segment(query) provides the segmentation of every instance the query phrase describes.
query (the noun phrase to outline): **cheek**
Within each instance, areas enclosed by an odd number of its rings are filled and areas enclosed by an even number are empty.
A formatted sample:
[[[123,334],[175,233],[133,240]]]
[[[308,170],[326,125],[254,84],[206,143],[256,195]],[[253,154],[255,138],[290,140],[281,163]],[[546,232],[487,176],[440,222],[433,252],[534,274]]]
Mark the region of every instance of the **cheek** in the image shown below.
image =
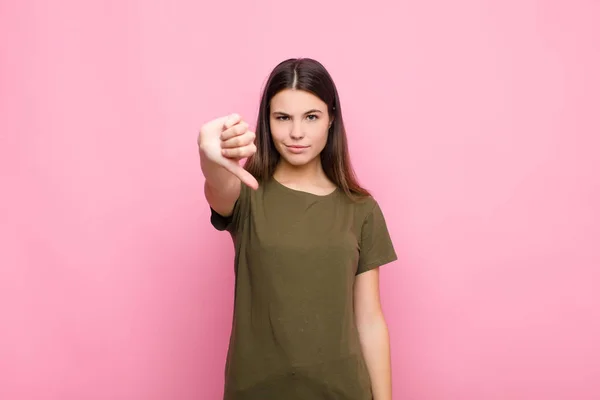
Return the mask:
[[[327,142],[328,134],[328,126],[326,125],[324,126],[315,126],[311,136],[315,142],[317,142],[323,145]]]
[[[270,129],[272,140],[276,143],[280,142],[285,138],[286,134],[285,129],[281,129],[281,127],[271,125]]]

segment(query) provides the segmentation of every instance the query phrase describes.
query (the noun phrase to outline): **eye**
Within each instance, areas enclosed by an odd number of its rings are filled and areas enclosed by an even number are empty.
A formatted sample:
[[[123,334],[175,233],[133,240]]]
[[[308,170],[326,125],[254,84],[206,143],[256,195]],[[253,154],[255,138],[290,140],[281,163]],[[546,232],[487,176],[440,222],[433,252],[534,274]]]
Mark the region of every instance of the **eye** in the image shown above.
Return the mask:
[[[280,115],[275,118],[280,121],[284,121],[289,120],[289,116],[286,116]]]
[[[306,117],[311,121],[316,121],[319,117],[315,114],[311,114]]]

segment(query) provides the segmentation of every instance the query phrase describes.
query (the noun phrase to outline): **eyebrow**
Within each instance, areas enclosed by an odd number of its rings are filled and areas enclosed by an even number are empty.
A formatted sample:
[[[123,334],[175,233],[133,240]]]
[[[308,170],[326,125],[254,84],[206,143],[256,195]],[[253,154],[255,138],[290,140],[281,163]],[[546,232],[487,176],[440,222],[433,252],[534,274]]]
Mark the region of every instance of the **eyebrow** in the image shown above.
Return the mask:
[[[317,109],[312,109],[308,111],[307,111],[302,115],[305,115],[315,113],[322,113],[322,111]],[[290,114],[280,111],[274,111],[273,114],[276,114],[285,116],[289,116]]]

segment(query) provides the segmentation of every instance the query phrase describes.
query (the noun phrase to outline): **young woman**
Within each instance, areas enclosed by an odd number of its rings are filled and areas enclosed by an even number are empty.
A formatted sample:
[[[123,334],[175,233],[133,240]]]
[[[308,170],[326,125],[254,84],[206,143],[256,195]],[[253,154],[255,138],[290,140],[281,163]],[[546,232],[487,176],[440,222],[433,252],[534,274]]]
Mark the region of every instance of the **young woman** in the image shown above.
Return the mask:
[[[319,62],[309,59],[289,59],[276,66],[269,78],[262,96],[255,135],[241,117],[235,114],[210,121],[201,128],[198,140],[202,170],[205,177],[205,196],[211,208],[211,223],[217,229],[231,233],[235,249],[235,305],[225,376],[224,400],[334,400],[391,400],[391,383],[389,337],[379,298],[378,267],[397,259],[381,209],[371,195],[357,183],[350,162],[340,100],[331,76]],[[238,161],[247,158],[243,168]]]

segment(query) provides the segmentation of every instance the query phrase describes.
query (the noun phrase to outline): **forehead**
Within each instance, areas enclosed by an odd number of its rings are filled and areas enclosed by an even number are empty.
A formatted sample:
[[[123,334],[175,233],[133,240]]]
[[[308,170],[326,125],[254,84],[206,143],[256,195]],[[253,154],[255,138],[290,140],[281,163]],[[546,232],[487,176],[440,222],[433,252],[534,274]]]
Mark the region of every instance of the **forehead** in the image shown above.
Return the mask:
[[[327,105],[318,97],[313,94],[302,90],[286,89],[277,93],[271,100],[271,111],[274,112],[279,111],[289,113],[301,113],[311,109],[318,109],[324,111],[327,109]]]

